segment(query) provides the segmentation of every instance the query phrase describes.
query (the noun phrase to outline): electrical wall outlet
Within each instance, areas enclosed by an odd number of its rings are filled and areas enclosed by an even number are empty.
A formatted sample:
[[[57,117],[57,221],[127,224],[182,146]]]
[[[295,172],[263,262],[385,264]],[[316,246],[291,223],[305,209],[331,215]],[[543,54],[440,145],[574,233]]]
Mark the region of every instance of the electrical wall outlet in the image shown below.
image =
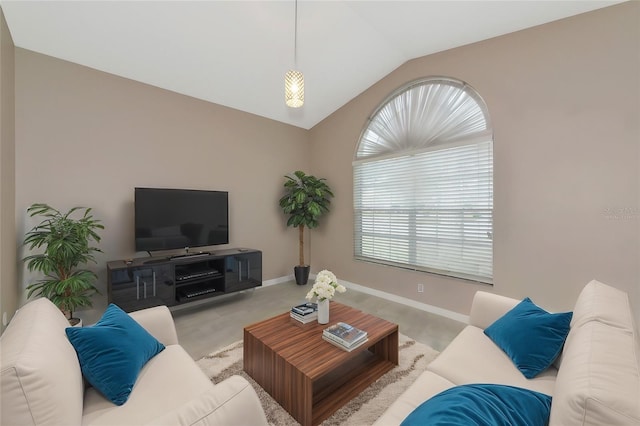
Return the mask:
[[[424,291],[424,284],[420,283],[417,285],[417,289],[418,293],[423,293]]]
[[[5,312],[3,312],[2,317],[2,325],[5,326],[8,324],[7,317],[7,313]]]

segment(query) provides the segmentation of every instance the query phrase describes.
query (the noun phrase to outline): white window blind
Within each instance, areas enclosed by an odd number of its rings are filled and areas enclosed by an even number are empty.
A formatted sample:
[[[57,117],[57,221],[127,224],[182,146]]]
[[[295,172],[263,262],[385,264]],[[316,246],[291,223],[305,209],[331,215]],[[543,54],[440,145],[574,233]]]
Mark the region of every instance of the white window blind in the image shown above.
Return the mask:
[[[444,79],[426,79],[411,84],[391,96],[373,115],[361,138],[354,163],[354,211],[355,227],[354,244],[355,258],[485,282],[492,282],[493,165],[492,138],[484,104],[471,88],[456,80]]]

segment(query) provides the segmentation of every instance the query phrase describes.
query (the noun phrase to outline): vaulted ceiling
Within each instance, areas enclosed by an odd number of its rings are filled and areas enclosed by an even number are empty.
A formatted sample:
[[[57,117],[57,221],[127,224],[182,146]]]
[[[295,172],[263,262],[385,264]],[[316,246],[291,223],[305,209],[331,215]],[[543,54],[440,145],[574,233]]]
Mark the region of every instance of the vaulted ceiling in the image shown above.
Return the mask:
[[[312,127],[377,81],[408,60],[615,4],[621,1],[323,1],[298,0],[296,63],[294,67],[295,0],[278,1],[0,1],[16,46],[187,95],[307,129]],[[284,101],[284,72],[295,67],[305,75],[305,105],[297,110],[286,107]]]

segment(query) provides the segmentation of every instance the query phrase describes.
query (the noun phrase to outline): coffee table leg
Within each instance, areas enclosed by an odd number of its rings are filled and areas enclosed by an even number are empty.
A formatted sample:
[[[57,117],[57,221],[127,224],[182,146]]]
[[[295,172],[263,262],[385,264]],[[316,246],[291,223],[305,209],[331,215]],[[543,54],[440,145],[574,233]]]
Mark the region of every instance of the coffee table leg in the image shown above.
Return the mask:
[[[313,422],[313,382],[284,359],[245,330],[244,337],[244,370],[296,420],[303,426],[311,426]]]
[[[381,360],[389,361],[395,365],[399,365],[399,353],[398,349],[399,345],[399,337],[397,329],[396,331],[380,341],[373,346],[369,348],[370,351],[380,357]]]
[[[275,384],[272,395],[292,417],[296,420],[303,426],[308,426],[312,425],[313,417],[313,385],[312,381],[293,366],[280,357],[276,355],[275,360]]]

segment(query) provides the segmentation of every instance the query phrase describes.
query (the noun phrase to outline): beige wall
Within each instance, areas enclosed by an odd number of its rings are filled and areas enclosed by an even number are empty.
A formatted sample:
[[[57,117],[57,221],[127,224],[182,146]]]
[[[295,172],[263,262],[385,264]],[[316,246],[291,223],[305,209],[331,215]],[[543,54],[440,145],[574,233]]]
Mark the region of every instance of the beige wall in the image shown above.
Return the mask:
[[[579,290],[594,277],[629,292],[640,314],[639,163],[640,127],[640,3],[631,2],[411,61],[403,65],[311,130],[313,172],[327,177],[336,194],[333,213],[313,237],[312,250],[324,263],[315,266],[330,268],[343,279],[466,315],[475,290],[487,290],[519,298],[526,296],[553,310],[571,309]],[[437,75],[450,76],[468,82],[487,102],[495,133],[494,146],[494,287],[371,264],[353,260],[352,165],[358,138],[368,116],[394,89],[415,78]],[[425,293],[417,293],[417,283],[425,283]],[[615,216],[622,208],[631,214]]]
[[[15,208],[15,143],[14,108],[14,45],[5,20],[4,15],[0,8],[0,175],[1,179],[0,186],[0,330],[4,330],[4,322],[9,321],[16,309],[18,298],[16,251]]]
[[[104,253],[98,257],[99,288],[106,294],[106,261],[146,255],[134,252],[133,227],[133,198],[135,186],[224,190],[230,193],[230,247],[251,247],[263,250],[263,279],[267,280],[292,274],[297,257],[297,232],[284,226],[286,222],[277,204],[285,175],[297,168],[307,169],[310,164],[308,155],[308,134],[305,130],[156,88],[22,49],[16,49],[16,203],[18,235],[22,237],[33,224],[33,219],[26,217],[26,207],[35,202],[45,202],[64,210],[76,205],[90,206],[105,226],[100,246]],[[107,300],[104,295],[93,304],[98,311],[104,308]]]

